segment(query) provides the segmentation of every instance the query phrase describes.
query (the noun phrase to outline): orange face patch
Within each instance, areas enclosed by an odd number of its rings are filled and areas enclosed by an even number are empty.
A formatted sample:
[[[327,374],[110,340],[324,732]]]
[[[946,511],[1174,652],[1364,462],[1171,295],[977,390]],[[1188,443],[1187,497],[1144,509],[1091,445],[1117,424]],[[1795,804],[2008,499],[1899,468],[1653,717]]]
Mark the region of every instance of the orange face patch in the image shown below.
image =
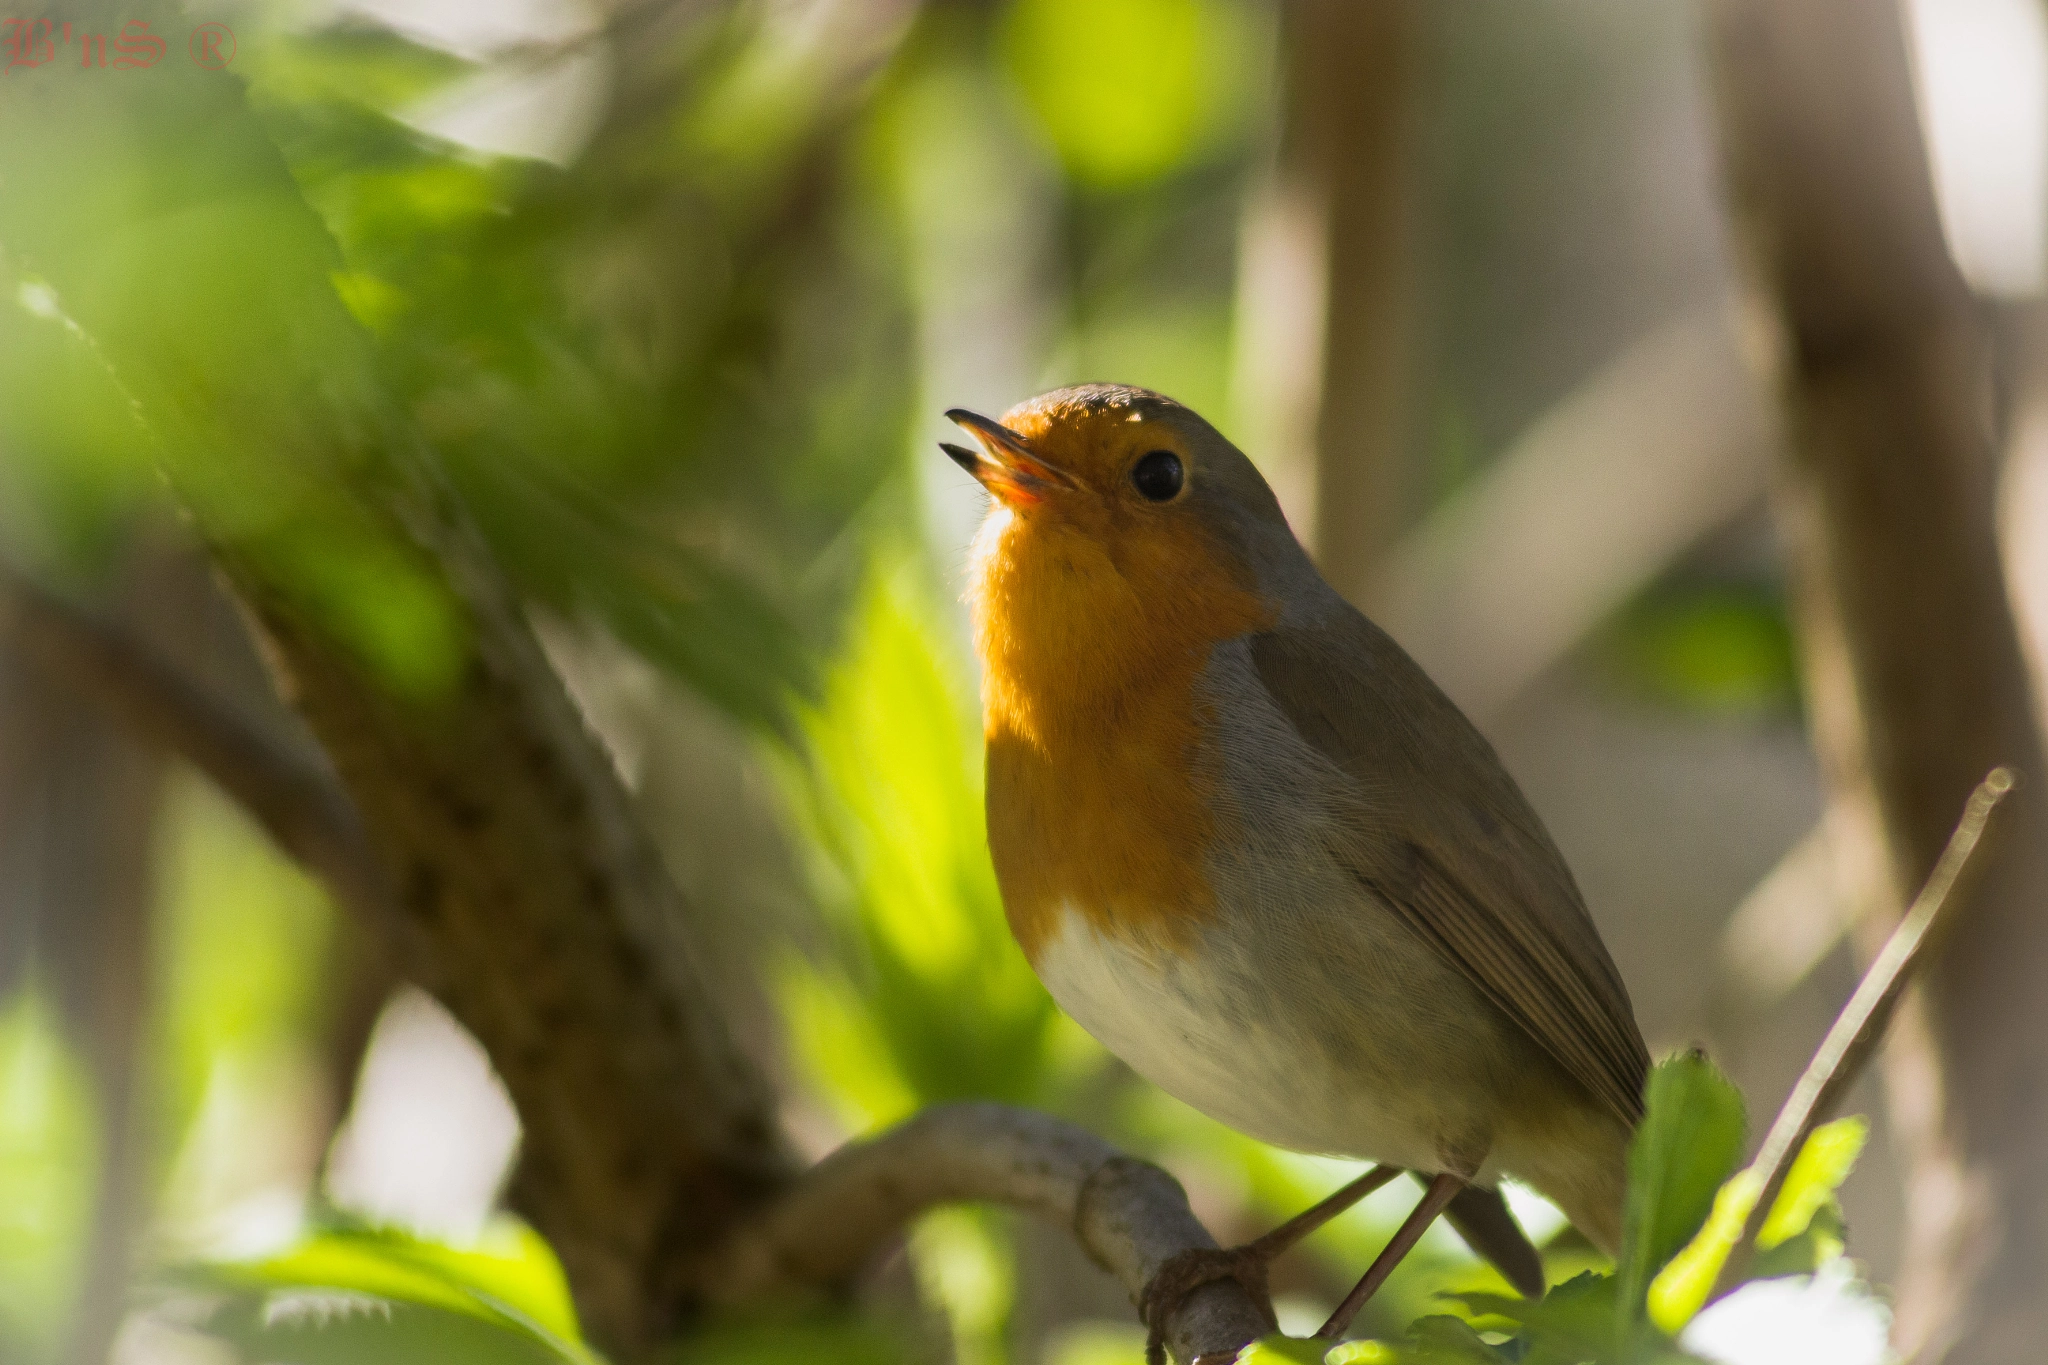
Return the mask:
[[[1167,449],[1189,458],[1180,436],[1163,422],[1131,422],[1126,411],[1049,412],[1027,408],[1008,413],[1003,422],[1079,484],[1031,503],[994,507],[974,547],[972,600],[984,675],[990,844],[1012,931],[1033,959],[1068,905],[1104,934],[1170,941],[1186,933],[1214,908],[1202,865],[1215,825],[1197,762],[1203,727],[1195,686],[1215,644],[1268,623],[1273,615],[1185,498],[1152,504],[1128,486],[1129,465],[1150,450]]]

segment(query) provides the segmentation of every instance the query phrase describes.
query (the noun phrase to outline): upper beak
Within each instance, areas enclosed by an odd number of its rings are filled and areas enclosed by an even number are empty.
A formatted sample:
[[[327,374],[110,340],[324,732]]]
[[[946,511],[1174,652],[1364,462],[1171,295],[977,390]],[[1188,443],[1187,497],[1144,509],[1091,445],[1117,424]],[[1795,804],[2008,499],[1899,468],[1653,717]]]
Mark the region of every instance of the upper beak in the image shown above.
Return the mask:
[[[987,454],[980,454],[964,447],[942,442],[941,448],[994,494],[1006,501],[1039,501],[1051,487],[1073,489],[1076,485],[1071,475],[1036,456],[1022,438],[999,423],[965,409],[951,409],[944,416],[973,433]]]

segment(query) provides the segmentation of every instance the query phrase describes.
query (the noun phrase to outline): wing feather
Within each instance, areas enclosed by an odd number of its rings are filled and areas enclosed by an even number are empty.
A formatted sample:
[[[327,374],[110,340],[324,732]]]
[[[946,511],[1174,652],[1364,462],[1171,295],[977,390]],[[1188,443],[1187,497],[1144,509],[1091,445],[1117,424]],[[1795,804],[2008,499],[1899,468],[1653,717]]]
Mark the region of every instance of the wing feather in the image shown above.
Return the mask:
[[[1355,875],[1602,1104],[1631,1126],[1640,1119],[1648,1058],[1627,994],[1562,857],[1488,743],[1399,647],[1360,614],[1348,613],[1309,632],[1282,627],[1251,638],[1253,664],[1272,699],[1303,738],[1353,781],[1358,806],[1337,853]]]

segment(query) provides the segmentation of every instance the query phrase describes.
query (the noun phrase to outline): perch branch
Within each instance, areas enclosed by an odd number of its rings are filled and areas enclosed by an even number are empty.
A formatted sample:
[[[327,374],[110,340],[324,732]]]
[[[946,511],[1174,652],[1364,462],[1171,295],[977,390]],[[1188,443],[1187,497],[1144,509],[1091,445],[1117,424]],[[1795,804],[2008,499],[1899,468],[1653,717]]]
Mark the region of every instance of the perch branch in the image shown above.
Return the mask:
[[[984,1202],[1014,1207],[1071,1231],[1087,1254],[1137,1298],[1165,1260],[1184,1249],[1215,1246],[1171,1175],[1070,1124],[1035,1112],[992,1103],[963,1103],[930,1108],[883,1135],[849,1144],[813,1167],[755,1218],[741,1225],[713,1257],[717,1269],[706,1276],[714,1300],[733,1303],[846,1281],[919,1214],[943,1203]],[[1181,1303],[1165,1326],[1165,1340],[1175,1359],[1227,1358],[1273,1327],[1241,1284],[1227,1280],[1202,1286]]]
[[[1814,1129],[1828,1117],[1867,1062],[1945,913],[1963,899],[1959,892],[2003,798],[2014,788],[2013,773],[2002,767],[1993,770],[1975,790],[1931,875],[1835,1022],[1769,1130],[1753,1166],[1764,1178],[1742,1234],[1722,1268],[1715,1293],[1735,1282],[1801,1148]]]

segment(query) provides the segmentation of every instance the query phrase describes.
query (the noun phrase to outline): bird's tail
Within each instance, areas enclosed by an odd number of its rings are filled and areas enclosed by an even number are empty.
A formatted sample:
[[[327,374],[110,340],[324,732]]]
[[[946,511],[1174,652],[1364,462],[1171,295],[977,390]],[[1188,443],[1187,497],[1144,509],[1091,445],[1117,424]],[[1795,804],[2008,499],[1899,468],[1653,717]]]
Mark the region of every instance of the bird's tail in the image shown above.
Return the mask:
[[[1451,1200],[1443,1215],[1473,1251],[1493,1265],[1526,1298],[1541,1298],[1546,1286],[1540,1255],[1514,1218],[1502,1195],[1496,1190],[1468,1184]]]

